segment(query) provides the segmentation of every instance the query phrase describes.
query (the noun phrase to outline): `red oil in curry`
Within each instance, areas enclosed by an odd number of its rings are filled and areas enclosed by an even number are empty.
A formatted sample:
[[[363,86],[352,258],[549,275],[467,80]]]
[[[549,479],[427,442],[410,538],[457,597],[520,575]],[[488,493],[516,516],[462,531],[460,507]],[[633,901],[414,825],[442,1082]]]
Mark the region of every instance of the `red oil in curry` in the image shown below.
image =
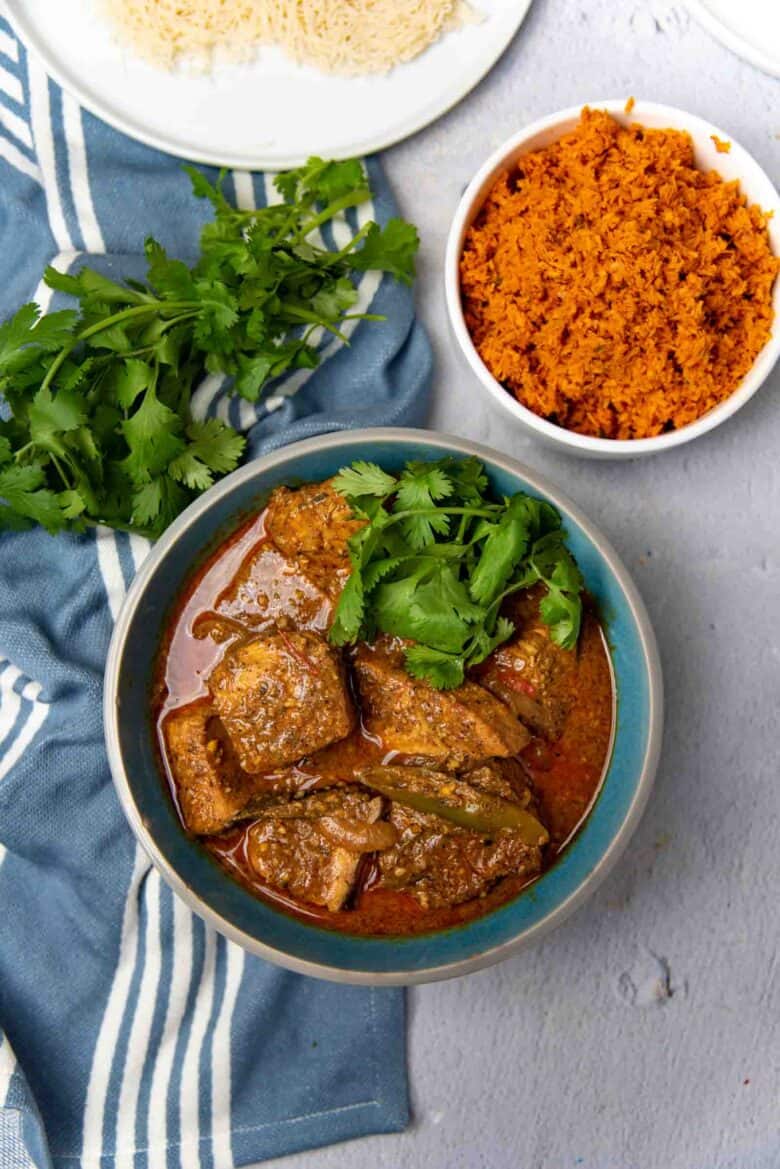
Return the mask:
[[[554,744],[535,737],[520,756],[539,799],[541,815],[552,836],[545,857],[547,869],[581,824],[595,800],[608,762],[614,722],[614,688],[611,664],[603,631],[593,610],[586,608],[577,654],[576,697],[559,739]],[[374,887],[371,859],[365,861],[360,889],[349,907],[336,912],[305,903],[258,880],[247,858],[247,843],[251,820],[202,843],[229,874],[254,894],[285,911],[318,926],[354,934],[394,936],[448,928],[480,916],[513,898],[529,883],[526,877],[505,877],[484,896],[453,906],[425,909],[411,893]],[[205,681],[232,639],[220,640],[208,632],[207,622],[243,565],[264,543],[263,513],[244,524],[197,571],[170,622],[161,649],[154,697],[160,755],[174,802],[176,793],[161,729],[166,712],[207,694]],[[359,726],[349,737],[318,753],[316,771],[306,759],[296,766],[302,791],[330,783],[334,773],[357,772],[386,758],[381,746]],[[313,609],[308,627],[322,631],[328,615]]]

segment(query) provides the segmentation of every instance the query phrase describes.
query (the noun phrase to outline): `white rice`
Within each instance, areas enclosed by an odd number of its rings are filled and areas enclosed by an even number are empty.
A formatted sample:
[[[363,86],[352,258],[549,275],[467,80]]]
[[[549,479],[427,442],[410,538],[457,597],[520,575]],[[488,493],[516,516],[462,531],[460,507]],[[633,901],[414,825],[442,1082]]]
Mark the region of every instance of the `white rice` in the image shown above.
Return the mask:
[[[349,75],[384,72],[420,54],[450,28],[473,19],[473,11],[461,0],[99,0],[100,6],[113,25],[120,40],[158,66],[169,69],[178,65],[207,70],[218,60],[244,61],[252,58],[261,45],[279,44],[292,59],[331,73]]]

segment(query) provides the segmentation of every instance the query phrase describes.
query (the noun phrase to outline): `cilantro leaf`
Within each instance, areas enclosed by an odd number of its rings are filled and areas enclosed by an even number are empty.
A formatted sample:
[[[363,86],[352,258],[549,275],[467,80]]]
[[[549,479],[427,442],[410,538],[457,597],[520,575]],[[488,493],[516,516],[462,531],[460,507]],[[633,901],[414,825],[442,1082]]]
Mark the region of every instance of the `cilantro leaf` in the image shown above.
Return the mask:
[[[361,270],[380,270],[390,273],[403,283],[412,284],[415,274],[415,257],[419,247],[419,236],[414,226],[398,218],[393,218],[382,228],[372,223],[361,248],[352,254],[352,261],[355,267]]]
[[[102,307],[117,305],[138,304],[147,299],[125,285],[120,284],[101,273],[86,267],[81,269],[76,277],[79,288],[78,294],[83,303],[92,306],[98,305]]]
[[[144,534],[154,536],[163,531],[192,499],[192,494],[166,474],[162,474],[148,483],[139,486],[133,493],[133,522]]]
[[[191,271],[182,261],[169,258],[164,248],[153,237],[148,237],[145,242],[145,252],[148,264],[148,279],[151,287],[163,296],[175,300],[197,300],[197,292]]]
[[[48,352],[56,350],[67,344],[71,337],[77,314],[69,309],[52,313],[41,319],[37,305],[30,303],[20,308],[14,316],[0,326],[0,373],[20,364],[20,359],[25,360],[24,351],[31,347]]]
[[[372,597],[372,609],[378,628],[387,633],[417,641],[443,651],[460,652],[469,636],[469,621],[475,615],[481,616],[481,612],[469,600],[465,585],[457,579],[452,569],[446,565],[437,565],[433,571],[425,571],[380,583]]]
[[[545,623],[550,626],[552,640],[564,648],[571,649],[576,645],[581,623],[581,608],[580,595],[584,582],[578,566],[564,544],[562,531],[553,531],[537,540],[531,552],[530,566],[547,588],[547,596],[540,602],[540,612]]]
[[[479,503],[483,502],[488,486],[488,480],[484,466],[479,459],[474,456],[459,458],[449,456],[438,461],[437,465],[441,468],[453,485],[454,493],[462,502]]]
[[[373,635],[375,629],[405,639],[406,670],[440,689],[461,685],[469,668],[478,665],[515,634],[513,622],[500,611],[504,596],[542,582],[548,590],[540,605],[540,614],[556,644],[573,649],[580,630],[582,576],[566,544],[560,516],[551,505],[520,492],[498,503],[490,497],[484,467],[477,459],[460,460],[450,457],[433,462],[409,462],[398,476],[390,476],[374,463],[359,461],[341,470],[332,482],[367,522],[348,542],[352,567],[330,638],[342,646]],[[457,519],[457,534],[450,531]]]
[[[457,655],[448,654],[425,645],[418,644],[408,647],[405,651],[405,665],[409,674],[416,678],[427,682],[436,689],[449,690],[462,685],[465,679],[464,664],[462,658]]]
[[[43,276],[44,283],[53,290],[62,292],[77,297],[81,294],[81,284],[78,276],[67,273],[63,273],[51,266],[47,266],[44,271]]]
[[[85,420],[86,416],[83,399],[76,391],[64,389],[53,395],[48,388],[41,388],[35,395],[28,412],[31,440],[35,443],[43,442],[57,434],[67,432],[79,428]]]
[[[362,576],[359,571],[353,571],[340,595],[329,634],[329,639],[334,645],[341,646],[356,642],[359,637],[363,620],[364,604]]]
[[[154,371],[147,361],[137,358],[127,358],[117,365],[114,383],[114,392],[119,406],[126,410],[130,410],[141,393],[152,385],[154,378]]]
[[[164,489],[162,476],[156,476],[135,489],[133,493],[133,515],[136,523],[143,527],[147,527],[153,523],[159,515],[163,504]]]
[[[44,468],[37,464],[7,465],[0,469],[0,497],[13,513],[39,524],[52,533],[59,531],[63,526],[63,514],[56,494],[45,486],[46,476]]]
[[[452,494],[452,483],[440,465],[416,461],[407,463],[399,478],[398,501],[401,509],[424,507],[429,507]]]
[[[189,449],[216,474],[221,475],[228,473],[236,468],[246,445],[246,439],[219,419],[211,418],[203,421],[193,421],[187,428],[187,435],[190,440]]]
[[[245,445],[245,440],[234,432],[218,419],[210,419],[203,422],[193,422],[187,429],[187,435],[190,441],[186,448],[168,464],[168,474],[175,480],[196,491],[202,491],[213,485],[215,473],[223,474],[235,468]]]
[[[7,505],[0,502],[0,532],[5,531],[25,531],[35,526],[35,522],[31,519],[22,515]]]
[[[362,572],[364,595],[370,594],[381,582],[398,568],[402,562],[402,557],[388,557],[386,560],[372,560]]]
[[[384,498],[396,489],[397,480],[374,463],[358,460],[349,467],[342,468],[332,480],[333,489],[350,498],[356,499],[362,496],[372,496]]]
[[[168,464],[168,471],[173,479],[196,491],[204,491],[213,485],[214,477],[208,466],[193,452],[192,447],[188,447]]]
[[[212,205],[218,214],[226,213],[230,214],[233,210],[225,198],[222,190],[222,186],[227,174],[226,170],[220,170],[216,184],[211,184],[204,173],[192,165],[184,165],[183,169],[191,179],[192,191],[195,197],[208,200]]]
[[[409,462],[398,480],[398,508],[404,510],[430,509],[434,514],[426,515],[410,515],[403,523],[404,534],[413,548],[421,549],[434,542],[435,535],[448,536],[450,528],[449,516],[435,513],[435,504],[451,495],[453,490],[452,483],[439,465],[416,462]]]
[[[69,489],[59,493],[58,498],[58,502],[61,509],[63,518],[68,519],[75,519],[84,513],[88,505],[88,500],[77,490],[73,489]]]
[[[134,483],[142,484],[165,469],[182,451],[184,444],[179,434],[181,427],[181,419],[176,413],[158,399],[152,387],[145,392],[141,405],[132,416],[122,423],[121,427],[130,452],[122,465]]]
[[[251,402],[257,401],[264,385],[270,377],[275,364],[276,358],[275,354],[261,353],[257,356],[239,355],[237,362],[238,367],[234,382],[235,387],[240,396]]]
[[[549,586],[548,594],[540,601],[540,613],[544,621],[550,628],[552,640],[564,649],[573,649],[576,645],[581,623],[581,605],[578,596],[573,596],[554,586]]]
[[[507,618],[500,616],[497,620],[494,631],[490,633],[485,625],[477,628],[469,647],[466,659],[468,666],[477,665],[486,659],[497,647],[505,642],[513,635],[515,628],[514,624]]]
[[[317,157],[310,157],[304,166],[277,175],[275,182],[276,188],[288,204],[294,203],[303,196],[312,201],[329,203],[366,186],[366,178],[362,163],[356,159],[340,161],[326,161]]]
[[[513,571],[526,554],[530,543],[538,528],[538,502],[524,495],[516,495],[509,503],[500,519],[490,526],[482,548],[480,557],[470,583],[471,594],[475,601],[490,605],[507,583]]]
[[[108,325],[86,339],[86,344],[94,349],[105,349],[120,354],[125,354],[133,348],[129,334],[122,323],[118,322],[112,325]]]
[[[96,360],[92,357],[88,357],[80,362],[65,361],[62,366],[57,376],[56,383],[57,387],[67,391],[74,390],[81,386],[92,369]]]
[[[312,310],[317,314],[328,320],[338,320],[343,312],[354,305],[358,298],[357,290],[348,277],[340,277],[335,282],[327,284],[312,297],[311,304]]]

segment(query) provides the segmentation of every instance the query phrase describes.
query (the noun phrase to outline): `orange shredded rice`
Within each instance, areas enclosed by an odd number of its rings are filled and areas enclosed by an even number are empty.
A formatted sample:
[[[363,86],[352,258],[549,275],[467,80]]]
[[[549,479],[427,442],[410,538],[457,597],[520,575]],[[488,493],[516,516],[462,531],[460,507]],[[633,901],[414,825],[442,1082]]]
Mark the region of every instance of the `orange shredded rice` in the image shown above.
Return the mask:
[[[716,135],[710,135],[711,139],[715,146],[717,153],[729,153],[731,149],[731,142],[727,140],[722,140]]]
[[[695,169],[691,137],[677,130],[650,130],[636,124],[624,128],[606,112],[584,109],[576,129],[548,147],[525,156],[496,182],[466,237],[459,267],[465,320],[480,355],[493,376],[527,408],[558,425],[583,434],[614,439],[640,439],[676,429],[694,421],[733,392],[770,336],[773,317],[772,289],[780,264],[772,252],[767,231],[768,215],[746,201],[737,184]]]

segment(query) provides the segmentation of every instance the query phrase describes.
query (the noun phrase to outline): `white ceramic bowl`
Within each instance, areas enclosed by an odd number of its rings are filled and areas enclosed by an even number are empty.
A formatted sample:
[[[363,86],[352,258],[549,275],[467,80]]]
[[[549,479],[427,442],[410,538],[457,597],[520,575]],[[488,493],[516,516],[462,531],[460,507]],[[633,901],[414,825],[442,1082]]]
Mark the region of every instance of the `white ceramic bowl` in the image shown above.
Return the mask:
[[[541,119],[514,135],[493,153],[475,175],[461,199],[449,233],[445,264],[445,289],[449,319],[459,345],[487,397],[543,442],[582,456],[600,458],[627,458],[664,451],[692,440],[724,422],[751,398],[767,377],[780,354],[780,279],[776,280],[773,297],[775,320],[771,335],[748,373],[729,397],[693,423],[672,432],[650,438],[633,440],[612,440],[576,434],[543,419],[519,403],[488,371],[473,343],[465,323],[460,296],[459,263],[465,236],[497,177],[526,153],[545,147],[573,129],[579,120],[582,106],[576,106]],[[768,229],[774,254],[780,254],[780,196],[759,164],[726,132],[684,111],[654,103],[636,102],[629,116],[625,112],[626,99],[587,103],[594,109],[605,109],[623,123],[638,122],[650,128],[671,128],[688,131],[693,141],[696,166],[703,170],[716,169],[725,180],[737,179],[749,201],[773,213]],[[718,153],[712,135],[731,143],[729,153]]]

